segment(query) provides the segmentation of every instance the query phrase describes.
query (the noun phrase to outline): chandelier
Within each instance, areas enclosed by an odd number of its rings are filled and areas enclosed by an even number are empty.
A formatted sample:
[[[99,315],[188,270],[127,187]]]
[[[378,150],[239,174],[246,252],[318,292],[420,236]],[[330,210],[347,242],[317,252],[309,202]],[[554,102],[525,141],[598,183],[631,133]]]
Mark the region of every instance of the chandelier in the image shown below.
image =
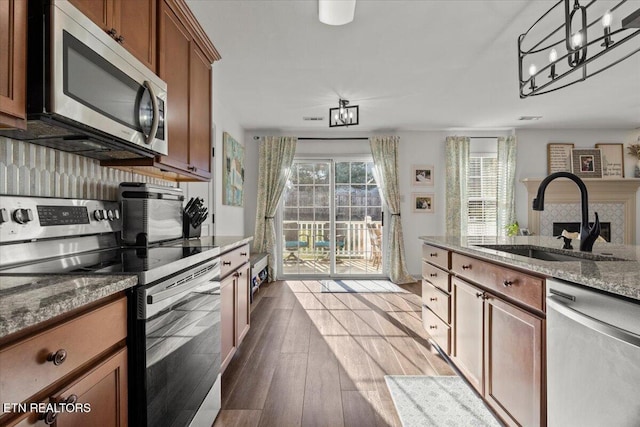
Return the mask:
[[[609,10],[597,12],[598,0],[584,1],[585,5],[581,5],[579,0],[560,0],[543,15],[523,34],[518,39],[519,92],[521,98],[548,93],[574,84],[596,75],[640,51],[640,42],[629,43],[632,39],[640,34],[640,9],[630,12],[624,12],[626,0],[618,1]],[[625,16],[617,29],[613,24],[615,15]],[[563,21],[557,21],[564,14]],[[551,31],[543,29],[551,27]]]
[[[330,108],[329,113],[329,127],[335,127],[357,125],[359,124],[359,106],[349,106],[349,100],[339,99],[339,107],[335,108]]]

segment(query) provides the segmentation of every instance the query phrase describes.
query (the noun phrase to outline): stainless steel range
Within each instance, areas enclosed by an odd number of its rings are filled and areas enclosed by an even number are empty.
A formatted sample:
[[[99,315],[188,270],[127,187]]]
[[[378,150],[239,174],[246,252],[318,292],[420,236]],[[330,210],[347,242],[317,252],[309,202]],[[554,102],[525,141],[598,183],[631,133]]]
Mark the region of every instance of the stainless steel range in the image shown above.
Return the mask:
[[[0,275],[45,275],[68,274],[90,275],[127,274],[137,275],[139,284],[129,292],[129,320],[130,424],[151,426],[198,425],[218,412],[220,405],[220,282],[219,247],[191,247],[180,238],[149,246],[124,246],[120,244],[123,221],[121,203],[108,201],[8,196],[0,195]]]

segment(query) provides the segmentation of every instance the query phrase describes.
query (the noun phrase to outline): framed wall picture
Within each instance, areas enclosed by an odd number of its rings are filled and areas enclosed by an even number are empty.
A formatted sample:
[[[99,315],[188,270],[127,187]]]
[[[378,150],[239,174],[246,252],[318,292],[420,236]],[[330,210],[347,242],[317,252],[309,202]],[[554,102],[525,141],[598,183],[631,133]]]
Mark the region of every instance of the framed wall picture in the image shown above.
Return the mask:
[[[581,178],[602,178],[602,161],[600,149],[572,149],[572,172]]]
[[[411,171],[412,185],[417,186],[433,186],[434,182],[434,167],[431,165],[413,165]]]
[[[237,206],[242,207],[243,203],[244,162],[244,147],[237,142],[229,133],[223,132],[223,168],[222,172],[223,178],[223,205]]]
[[[556,172],[571,172],[572,153],[571,152],[574,147],[574,143],[549,143],[547,146],[548,174]]]
[[[602,157],[602,178],[609,179],[624,178],[624,151],[623,144],[619,143],[599,143],[594,146],[600,149]]]
[[[434,193],[412,193],[413,212],[422,213],[434,213]]]

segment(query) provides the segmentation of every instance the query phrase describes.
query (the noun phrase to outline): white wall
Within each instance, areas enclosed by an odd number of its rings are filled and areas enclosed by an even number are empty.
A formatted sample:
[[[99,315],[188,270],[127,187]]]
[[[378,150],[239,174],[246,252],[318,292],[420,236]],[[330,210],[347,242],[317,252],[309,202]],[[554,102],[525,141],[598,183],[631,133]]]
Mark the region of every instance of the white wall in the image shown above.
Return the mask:
[[[443,235],[445,231],[445,141],[446,135],[464,135],[472,137],[491,136],[508,136],[511,131],[466,131],[438,131],[388,132],[400,136],[399,158],[402,219],[409,272],[417,277],[420,273],[420,241],[416,238],[421,235]],[[516,175],[516,210],[517,218],[521,225],[526,226],[528,208],[526,188],[519,180],[529,177],[542,177],[547,175],[546,145],[550,142],[574,142],[577,148],[588,148],[599,142],[616,142],[635,143],[640,135],[640,131],[618,130],[519,130],[515,132],[518,139],[518,155]],[[245,213],[244,226],[248,234],[252,234],[255,226],[255,206],[257,194],[258,142],[253,136],[274,135],[289,135],[311,137],[333,137],[337,135],[332,132],[318,132],[311,134],[288,133],[275,130],[252,130],[245,133],[246,149]],[[368,152],[368,144],[364,141],[333,142],[329,141],[299,141],[297,154],[312,153],[360,154]],[[416,187],[412,185],[411,166],[418,164],[434,165],[434,187]],[[434,193],[435,214],[412,213],[411,194],[415,192]],[[628,177],[633,176],[634,159],[625,155],[625,170]],[[369,136],[373,133],[349,133],[350,137]],[[637,226],[637,241],[640,242],[640,222]]]
[[[224,72],[224,68],[213,64],[213,123],[215,127],[215,134],[213,138],[215,153],[213,160],[213,167],[212,178],[210,182],[181,183],[180,187],[184,190],[187,201],[191,197],[199,197],[203,198],[211,213],[215,214],[215,223],[212,223],[211,214],[203,226],[202,235],[236,236],[245,235],[244,214],[248,202],[255,206],[255,191],[249,196],[245,190],[243,207],[222,205],[223,138],[223,132],[229,133],[236,141],[245,146],[245,171],[248,169],[251,159],[257,159],[257,153],[247,153],[244,141],[244,130],[235,119],[236,115],[226,107],[225,100],[216,95],[216,86],[221,81],[221,76]],[[253,230],[247,230],[247,234],[252,234]],[[245,172],[245,182],[247,181]]]

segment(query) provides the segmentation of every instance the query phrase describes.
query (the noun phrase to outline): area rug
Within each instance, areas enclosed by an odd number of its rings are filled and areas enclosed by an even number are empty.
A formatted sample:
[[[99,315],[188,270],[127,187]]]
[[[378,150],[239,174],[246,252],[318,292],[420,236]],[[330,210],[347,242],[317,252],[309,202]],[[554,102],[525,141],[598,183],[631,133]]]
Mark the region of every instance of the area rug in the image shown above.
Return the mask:
[[[406,293],[407,291],[387,280],[322,280],[321,283],[322,287],[320,292],[327,293]]]
[[[385,380],[389,389],[403,427],[420,427],[429,426],[438,427],[501,426],[482,401],[460,377],[454,376],[385,376]]]

